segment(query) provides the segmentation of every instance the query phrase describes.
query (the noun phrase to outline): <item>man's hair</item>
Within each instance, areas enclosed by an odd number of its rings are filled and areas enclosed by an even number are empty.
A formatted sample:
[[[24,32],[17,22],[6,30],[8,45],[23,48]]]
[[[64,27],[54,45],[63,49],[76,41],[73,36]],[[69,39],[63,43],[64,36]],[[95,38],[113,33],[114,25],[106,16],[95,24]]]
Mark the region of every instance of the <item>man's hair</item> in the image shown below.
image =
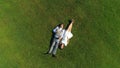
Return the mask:
[[[63,23],[62,23],[57,26],[61,27],[62,24],[63,26]]]

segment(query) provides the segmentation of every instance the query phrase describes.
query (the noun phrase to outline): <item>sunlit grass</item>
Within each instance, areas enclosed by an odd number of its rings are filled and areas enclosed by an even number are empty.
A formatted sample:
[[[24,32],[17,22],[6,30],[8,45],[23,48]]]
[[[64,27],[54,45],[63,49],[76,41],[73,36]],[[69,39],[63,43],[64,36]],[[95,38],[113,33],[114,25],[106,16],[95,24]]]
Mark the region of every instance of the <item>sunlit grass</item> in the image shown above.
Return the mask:
[[[11,1],[7,0],[1,0],[0,3],[0,68],[120,68],[120,58],[119,60],[120,54],[120,22],[120,15],[119,11],[120,1],[116,0],[103,0],[99,1],[95,0],[58,0],[26,0],[22,1],[18,0]],[[52,33],[51,32],[54,27],[60,23],[64,23],[66,27],[67,23],[68,25],[68,20],[73,18],[75,19],[75,23],[74,23],[72,32],[74,35],[72,39],[70,40],[70,44],[63,50],[58,50],[57,54],[57,58],[52,58],[51,55],[44,55],[44,53],[48,50],[50,38]]]

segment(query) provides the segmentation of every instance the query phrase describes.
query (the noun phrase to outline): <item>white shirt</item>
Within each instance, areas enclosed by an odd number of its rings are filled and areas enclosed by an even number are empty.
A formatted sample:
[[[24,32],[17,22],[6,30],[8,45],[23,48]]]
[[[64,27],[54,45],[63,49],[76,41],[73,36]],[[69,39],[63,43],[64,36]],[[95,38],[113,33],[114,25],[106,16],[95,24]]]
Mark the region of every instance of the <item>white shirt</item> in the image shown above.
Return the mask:
[[[53,32],[56,33],[58,29],[59,30],[62,30],[62,27],[61,29],[58,25],[54,30],[53,28]]]
[[[59,35],[55,34],[55,41],[59,43],[60,41],[60,39],[58,38],[63,38],[63,37],[65,30],[64,29],[62,30],[61,31]],[[58,37],[58,36],[59,36],[60,37]],[[59,39],[56,39],[57,38]]]
[[[61,28],[57,26],[54,30],[53,28],[53,32],[55,33],[55,38],[58,38],[63,37],[63,32],[62,28]]]

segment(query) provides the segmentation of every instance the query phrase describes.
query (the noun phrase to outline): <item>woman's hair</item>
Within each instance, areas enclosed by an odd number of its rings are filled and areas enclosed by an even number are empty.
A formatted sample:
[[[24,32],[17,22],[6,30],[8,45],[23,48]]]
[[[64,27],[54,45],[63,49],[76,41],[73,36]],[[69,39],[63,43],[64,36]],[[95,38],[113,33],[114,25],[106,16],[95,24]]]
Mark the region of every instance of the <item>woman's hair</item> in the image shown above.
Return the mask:
[[[66,28],[64,29],[67,30],[69,26],[72,22],[72,20],[68,20],[69,23],[68,23]]]

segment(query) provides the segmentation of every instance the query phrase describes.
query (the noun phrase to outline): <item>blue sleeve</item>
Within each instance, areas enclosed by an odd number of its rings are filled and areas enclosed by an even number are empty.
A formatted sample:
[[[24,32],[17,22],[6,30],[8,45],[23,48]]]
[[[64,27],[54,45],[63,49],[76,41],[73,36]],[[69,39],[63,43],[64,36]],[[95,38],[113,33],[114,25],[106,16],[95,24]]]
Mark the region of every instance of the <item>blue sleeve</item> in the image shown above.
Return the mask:
[[[58,28],[58,25],[54,30],[53,28],[53,31],[55,34]]]

